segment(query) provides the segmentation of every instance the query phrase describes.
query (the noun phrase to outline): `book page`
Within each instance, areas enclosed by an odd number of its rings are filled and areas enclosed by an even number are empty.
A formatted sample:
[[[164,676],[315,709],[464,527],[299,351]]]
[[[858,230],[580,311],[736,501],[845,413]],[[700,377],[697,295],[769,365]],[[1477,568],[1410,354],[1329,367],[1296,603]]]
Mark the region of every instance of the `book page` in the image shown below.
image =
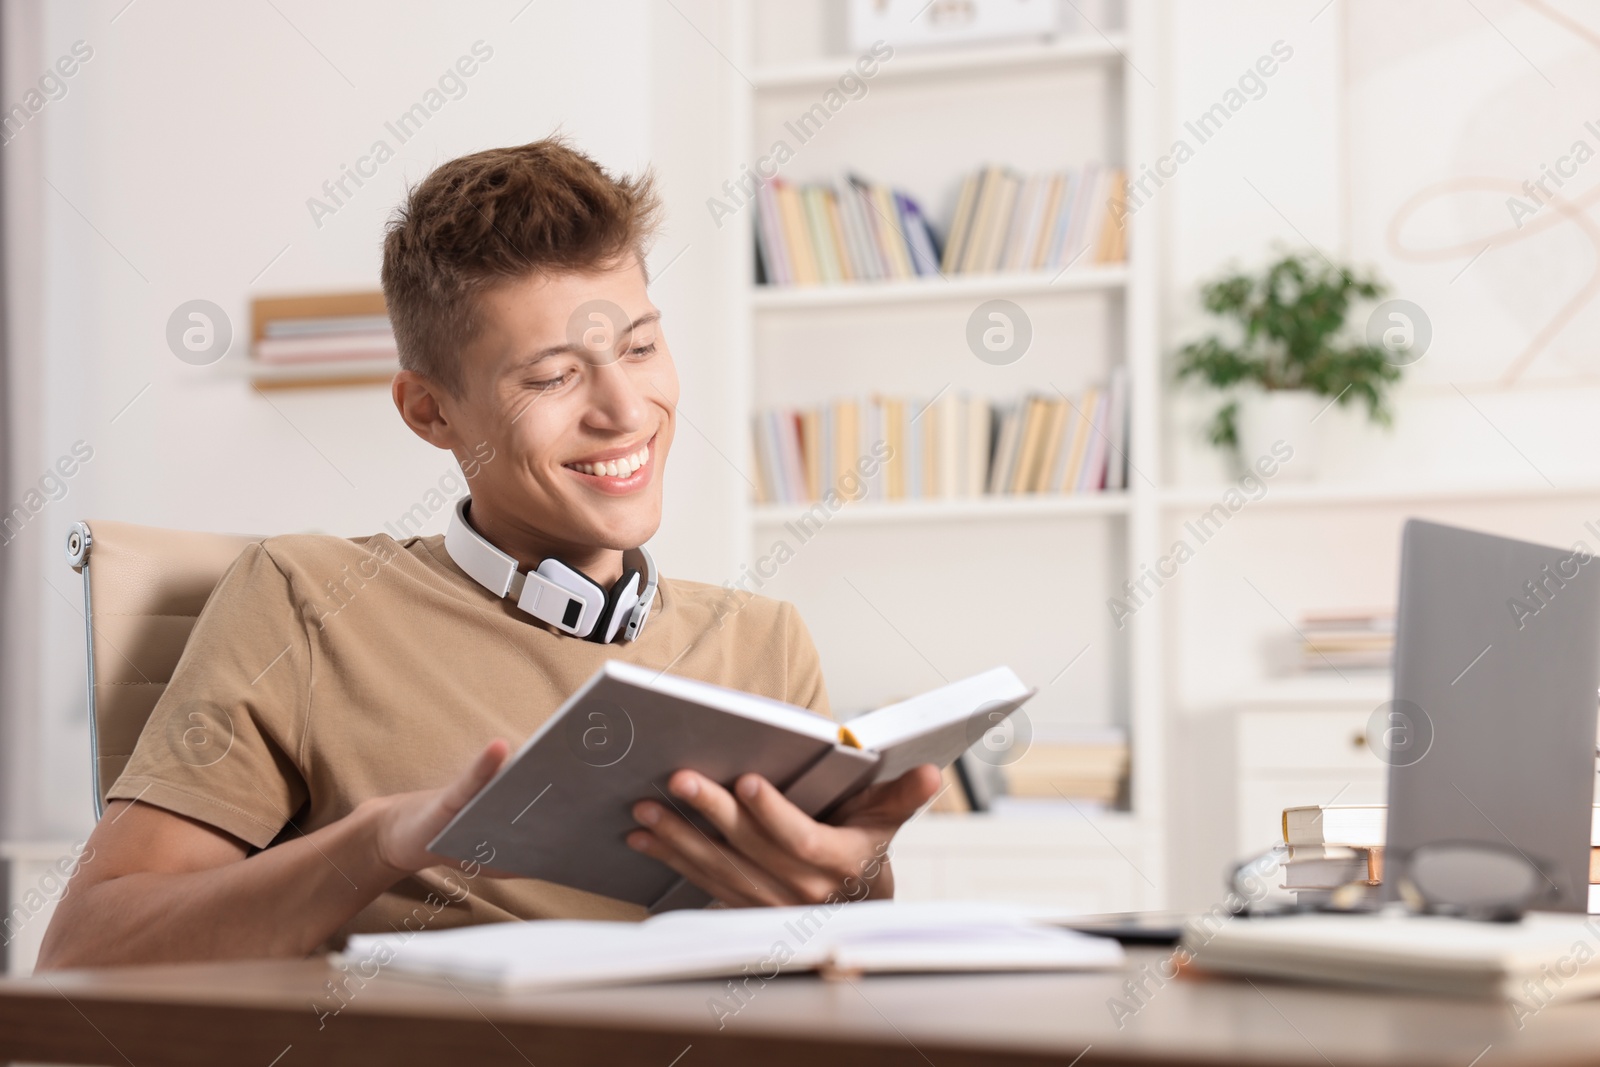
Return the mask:
[[[1037,691],[1029,688],[1008,667],[998,667],[850,720],[845,726],[863,748],[879,753],[882,758],[873,776],[874,783],[889,780],[924,762],[946,767],[990,729],[1012,713]]]

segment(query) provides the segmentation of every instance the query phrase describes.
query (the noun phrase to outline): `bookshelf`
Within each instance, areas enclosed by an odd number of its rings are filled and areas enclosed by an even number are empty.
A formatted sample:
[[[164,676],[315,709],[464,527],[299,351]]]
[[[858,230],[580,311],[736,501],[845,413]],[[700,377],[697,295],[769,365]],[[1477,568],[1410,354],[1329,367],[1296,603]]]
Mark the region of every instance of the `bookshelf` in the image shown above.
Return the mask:
[[[250,303],[250,332],[232,354],[224,355],[217,369],[222,375],[246,380],[256,389],[290,389],[361,385],[388,385],[400,367],[386,320],[386,307],[381,290],[348,291],[253,297]],[[276,346],[275,358],[261,358],[265,346]]]
[[[938,301],[979,301],[995,297],[1044,296],[1058,293],[1114,291],[1126,286],[1128,270],[1120,265],[1100,265],[1089,267],[1072,267],[1063,272],[980,275],[949,275],[946,279],[927,278],[899,281],[870,281],[848,284],[786,287],[776,286],[757,286],[749,298],[753,307],[763,310],[793,310]]]
[[[1051,43],[987,47],[979,46],[908,54],[884,69],[881,76],[891,81],[971,75],[988,76],[1002,68],[1013,70],[1094,62],[1113,63],[1120,62],[1128,45],[1126,34],[1115,32],[1101,35],[1089,30]],[[829,60],[776,64],[753,71],[751,80],[757,90],[823,87],[836,81],[839,75],[839,64]]]
[[[1104,603],[1124,577],[1158,555],[1160,526],[1155,210],[1137,214],[1124,264],[1073,264],[1063,271],[946,276],[797,287],[756,286],[752,203],[725,227],[728,374],[745,451],[756,411],[869,393],[927,397],[948,386],[1004,401],[1028,390],[1103,384],[1114,365],[1126,366],[1130,388],[1129,488],[1127,492],[848,503],[823,521],[815,538],[793,535],[810,505],[754,503],[741,493],[733,509],[735,531],[752,565],[784,541],[794,553],[758,591],[796,602],[822,653],[834,709],[844,715],[1006,661],[1041,691],[1029,708],[1036,733],[1056,724],[1114,724],[1126,729],[1132,750],[1131,788],[1125,808],[1043,802],[1034,810],[996,815],[923,814],[897,838],[896,868],[905,897],[1004,896],[1087,910],[1151,908],[1165,901],[1165,793],[1159,599],[1116,628]],[[1151,50],[1155,17],[1144,0],[1127,0],[1111,23],[1051,41],[916,52],[901,49],[779,172],[789,182],[832,180],[848,170],[908,192],[945,237],[962,177],[988,162],[1033,172],[1153,158],[1155,92],[1124,64]],[[735,176],[783,134],[783,120],[808,108],[855,60],[844,44],[842,4],[820,0],[773,6],[734,0],[724,27],[729,61],[724,122],[733,133],[724,171]],[[1016,301],[1034,322],[1034,344],[1023,359],[1005,368],[983,364],[965,348],[964,325],[973,307],[994,297]]]
[[[1120,492],[1101,492],[1081,495],[990,496],[950,500],[941,499],[885,502],[867,501],[847,504],[828,523],[913,523],[925,521],[983,521],[1080,516],[1126,515],[1130,507],[1129,494]],[[808,514],[811,505],[789,504],[765,504],[752,507],[751,516],[756,526],[770,526],[799,521]]]

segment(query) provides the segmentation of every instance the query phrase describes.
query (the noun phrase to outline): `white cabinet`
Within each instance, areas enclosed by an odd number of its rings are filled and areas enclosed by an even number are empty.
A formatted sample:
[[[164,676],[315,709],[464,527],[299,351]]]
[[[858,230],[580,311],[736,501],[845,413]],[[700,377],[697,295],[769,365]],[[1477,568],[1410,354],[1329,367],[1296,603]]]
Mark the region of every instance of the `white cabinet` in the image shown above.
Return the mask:
[[[1210,715],[1174,719],[1175,741],[1169,768],[1174,798],[1169,817],[1171,907],[1203,910],[1217,903],[1228,884],[1228,875],[1239,862],[1260,854],[1282,840],[1282,813],[1285,808],[1306,805],[1385,803],[1387,767],[1365,745],[1365,726],[1373,710],[1389,699],[1389,678],[1350,675],[1350,679],[1309,677],[1280,680],[1240,694]]]
[[[1336,804],[1383,804],[1386,796],[1387,767],[1367,745],[1366,730],[1370,714],[1387,699],[1387,678],[1359,686],[1349,693],[1288,692],[1276,699],[1268,692],[1245,703],[1234,713],[1234,753],[1236,772],[1235,823],[1235,854],[1241,858],[1265,849],[1282,839],[1280,818],[1285,807]]]

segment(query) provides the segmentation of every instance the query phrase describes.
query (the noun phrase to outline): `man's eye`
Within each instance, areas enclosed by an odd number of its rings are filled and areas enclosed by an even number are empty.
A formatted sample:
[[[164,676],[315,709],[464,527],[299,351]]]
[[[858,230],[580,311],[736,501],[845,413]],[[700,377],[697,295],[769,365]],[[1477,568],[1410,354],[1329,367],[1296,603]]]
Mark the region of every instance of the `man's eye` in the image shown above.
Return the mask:
[[[557,377],[548,379],[530,381],[526,383],[528,387],[540,391],[548,391],[558,387],[568,380],[568,375],[562,375]]]

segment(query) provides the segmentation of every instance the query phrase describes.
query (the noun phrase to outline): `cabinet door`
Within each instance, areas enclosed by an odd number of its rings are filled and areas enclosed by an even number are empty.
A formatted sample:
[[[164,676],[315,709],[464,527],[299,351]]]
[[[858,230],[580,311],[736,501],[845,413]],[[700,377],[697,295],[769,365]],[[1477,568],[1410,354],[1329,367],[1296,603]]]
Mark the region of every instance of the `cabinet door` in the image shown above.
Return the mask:
[[[1355,708],[1334,710],[1258,711],[1241,712],[1238,719],[1238,756],[1240,773],[1245,777],[1282,772],[1306,771],[1329,775],[1348,773],[1383,773],[1385,765],[1367,744],[1366,729],[1372,708]]]

